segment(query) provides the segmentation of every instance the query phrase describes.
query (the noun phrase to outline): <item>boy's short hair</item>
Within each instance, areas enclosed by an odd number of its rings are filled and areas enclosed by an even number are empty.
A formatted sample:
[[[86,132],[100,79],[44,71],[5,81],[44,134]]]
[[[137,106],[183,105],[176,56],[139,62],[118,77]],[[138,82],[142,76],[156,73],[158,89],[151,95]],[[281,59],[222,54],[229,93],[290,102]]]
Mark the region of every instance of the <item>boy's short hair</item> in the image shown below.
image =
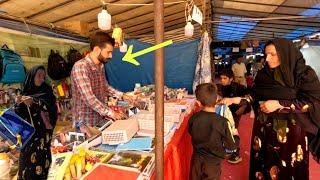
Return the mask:
[[[217,98],[217,88],[215,84],[211,83],[204,83],[197,86],[195,92],[197,100],[204,106],[208,106],[212,107],[215,106]]]
[[[234,75],[232,70],[230,69],[224,69],[220,72],[220,76],[222,76],[223,75],[228,77],[229,78],[234,78]]]
[[[113,46],[115,45],[115,39],[111,37],[108,33],[100,31],[97,32],[91,36],[90,37],[90,47],[92,51],[95,46],[99,46],[100,48],[104,48],[106,44],[109,44]]]

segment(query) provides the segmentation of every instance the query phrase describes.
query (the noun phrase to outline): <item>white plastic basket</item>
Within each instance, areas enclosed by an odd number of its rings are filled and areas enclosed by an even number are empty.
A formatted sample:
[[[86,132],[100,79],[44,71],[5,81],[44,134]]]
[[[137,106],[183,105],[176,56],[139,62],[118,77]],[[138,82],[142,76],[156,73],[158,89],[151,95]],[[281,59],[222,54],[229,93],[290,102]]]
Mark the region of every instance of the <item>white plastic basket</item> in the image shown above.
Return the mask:
[[[148,130],[155,130],[155,123],[154,119],[138,119],[139,129]],[[164,132],[165,134],[169,132],[172,127],[173,127],[174,123],[169,121],[164,121]]]
[[[125,143],[131,140],[132,137],[137,133],[138,129],[138,121],[135,119],[129,119],[127,120],[120,120],[116,121],[102,132],[102,143],[104,144],[108,144],[113,145]]]

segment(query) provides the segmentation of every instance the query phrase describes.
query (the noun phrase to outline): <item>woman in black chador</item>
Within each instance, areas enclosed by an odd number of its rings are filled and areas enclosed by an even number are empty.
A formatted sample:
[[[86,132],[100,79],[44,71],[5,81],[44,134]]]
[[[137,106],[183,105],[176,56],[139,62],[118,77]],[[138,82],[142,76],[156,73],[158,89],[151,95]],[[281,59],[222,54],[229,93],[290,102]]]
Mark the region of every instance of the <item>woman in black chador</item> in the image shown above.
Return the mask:
[[[266,61],[265,67],[258,72],[250,97],[244,98],[231,98],[222,100],[227,104],[238,103],[246,100],[252,103],[255,113],[255,120],[252,135],[250,165],[250,179],[276,179],[285,180],[289,179],[302,180],[309,178],[309,150],[317,160],[320,154],[319,132],[320,122],[320,84],[317,76],[315,72],[311,67],[306,65],[303,57],[301,53],[290,40],[276,39],[266,43],[265,51]]]
[[[56,124],[57,116],[56,99],[50,86],[45,83],[45,68],[42,66],[35,66],[28,73],[25,81],[22,96],[18,96],[16,100],[18,104],[15,109],[15,111],[18,115],[32,124],[35,128],[35,132],[31,139],[21,151],[19,162],[19,168],[18,179],[33,180],[47,179],[48,172],[51,162],[51,152],[50,148],[53,130]]]

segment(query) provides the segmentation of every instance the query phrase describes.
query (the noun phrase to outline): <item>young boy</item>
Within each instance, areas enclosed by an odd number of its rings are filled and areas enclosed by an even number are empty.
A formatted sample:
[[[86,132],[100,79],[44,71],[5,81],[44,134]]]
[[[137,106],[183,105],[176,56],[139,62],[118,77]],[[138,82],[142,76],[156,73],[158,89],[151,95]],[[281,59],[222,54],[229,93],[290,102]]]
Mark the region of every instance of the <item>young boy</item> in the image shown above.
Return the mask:
[[[190,118],[189,123],[189,132],[192,138],[193,149],[193,153],[191,162],[190,175],[189,180],[200,180],[204,179],[209,180],[219,180],[221,172],[221,162],[224,158],[225,154],[225,149],[236,151],[237,147],[232,137],[229,127],[227,119],[215,113],[215,106],[217,98],[217,89],[215,85],[211,83],[205,83],[197,86],[195,91],[196,97],[203,107],[202,110],[196,113]]]
[[[221,94],[223,98],[229,97],[240,97],[244,96],[248,94],[246,87],[233,81],[233,77],[234,77],[233,73],[231,69],[225,69],[220,72],[221,89]],[[235,122],[235,128],[238,129],[241,116],[243,114],[248,111],[248,108],[251,109],[246,104],[234,105],[234,104],[229,106],[230,111],[232,112],[233,118]],[[233,153],[228,161],[229,163],[236,164],[242,161],[242,159],[240,156],[240,148],[234,153]],[[239,135],[234,135],[234,139],[239,147],[240,139]]]

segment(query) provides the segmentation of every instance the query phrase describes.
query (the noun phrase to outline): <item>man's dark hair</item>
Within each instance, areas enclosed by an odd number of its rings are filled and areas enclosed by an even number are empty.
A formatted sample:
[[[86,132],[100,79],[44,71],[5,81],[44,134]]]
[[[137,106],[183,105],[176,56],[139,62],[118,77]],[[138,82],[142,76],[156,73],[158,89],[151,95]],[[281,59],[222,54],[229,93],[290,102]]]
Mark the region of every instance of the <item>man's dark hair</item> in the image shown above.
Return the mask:
[[[235,58],[236,60],[241,59],[244,57],[241,55],[236,55]]]
[[[223,75],[228,77],[229,78],[234,78],[234,75],[232,70],[230,69],[224,69],[220,72],[220,76],[222,76]]]
[[[214,107],[216,103],[217,97],[217,88],[215,84],[211,83],[204,83],[197,86],[195,92],[197,100],[204,106]]]
[[[115,45],[115,41],[114,38],[113,38],[107,33],[105,32],[99,31],[97,32],[90,37],[90,47],[92,51],[95,46],[99,46],[100,48],[104,48],[106,44],[109,44],[113,46]]]

